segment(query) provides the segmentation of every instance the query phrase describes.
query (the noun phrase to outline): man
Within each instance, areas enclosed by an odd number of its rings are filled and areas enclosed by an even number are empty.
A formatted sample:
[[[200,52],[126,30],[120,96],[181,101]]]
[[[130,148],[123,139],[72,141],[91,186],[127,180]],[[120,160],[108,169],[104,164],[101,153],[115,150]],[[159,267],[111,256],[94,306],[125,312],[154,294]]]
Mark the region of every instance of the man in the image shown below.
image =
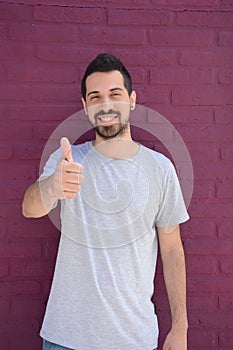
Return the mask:
[[[187,350],[187,327],[185,272],[184,254],[180,237],[179,224],[186,221],[188,217],[174,168],[169,160],[162,155],[133,141],[131,137],[129,120],[131,111],[136,107],[136,93],[132,89],[131,79],[127,70],[120,61],[112,55],[100,54],[88,66],[82,81],[82,99],[85,112],[95,131],[95,140],[71,147],[67,138],[62,138],[60,147],[49,159],[39,180],[26,191],[23,202],[23,214],[27,217],[40,217],[49,213],[56,205],[57,201],[61,199],[61,236],[53,282],[42,328],[40,333],[44,341],[44,350],[68,349],[89,350],[151,350],[157,348],[158,332],[157,318],[151,300],[153,292],[153,281],[157,252],[157,241],[159,241],[165,281],[168,294],[172,318],[171,328],[163,346],[163,350]]]

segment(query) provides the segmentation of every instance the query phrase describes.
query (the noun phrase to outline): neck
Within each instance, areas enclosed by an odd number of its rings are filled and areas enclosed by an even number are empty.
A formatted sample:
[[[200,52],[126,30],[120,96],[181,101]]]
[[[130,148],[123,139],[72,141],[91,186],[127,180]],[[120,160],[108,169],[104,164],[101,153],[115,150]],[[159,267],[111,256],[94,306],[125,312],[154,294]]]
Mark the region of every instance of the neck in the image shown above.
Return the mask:
[[[101,137],[97,134],[95,139],[93,142],[93,146],[101,153],[110,158],[123,159],[129,158],[133,156],[137,153],[139,149],[139,145],[135,142],[132,139],[130,129],[129,127],[126,132],[123,134],[118,136],[111,139],[106,140]]]

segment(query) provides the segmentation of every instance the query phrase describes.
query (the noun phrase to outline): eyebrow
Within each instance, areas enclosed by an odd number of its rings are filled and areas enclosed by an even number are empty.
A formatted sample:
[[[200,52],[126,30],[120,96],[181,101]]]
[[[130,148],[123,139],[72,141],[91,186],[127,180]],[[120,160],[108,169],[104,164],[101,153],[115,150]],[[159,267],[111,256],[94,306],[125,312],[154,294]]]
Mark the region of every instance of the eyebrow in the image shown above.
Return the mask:
[[[109,90],[110,92],[117,91],[118,90],[123,91],[123,89],[119,87],[114,87],[116,88],[113,88]],[[92,91],[87,94],[87,97],[92,94],[97,94],[100,92],[96,90],[97,91]]]

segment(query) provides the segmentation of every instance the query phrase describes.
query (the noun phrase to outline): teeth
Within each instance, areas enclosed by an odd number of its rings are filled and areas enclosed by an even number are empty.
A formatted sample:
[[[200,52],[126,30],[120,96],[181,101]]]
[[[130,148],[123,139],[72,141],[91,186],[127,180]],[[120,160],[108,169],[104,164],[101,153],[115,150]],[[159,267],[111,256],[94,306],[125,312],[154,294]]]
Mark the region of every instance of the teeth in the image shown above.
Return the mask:
[[[108,122],[114,119],[116,117],[114,116],[101,116],[99,119],[104,122]]]
[[[105,117],[101,118],[102,121],[107,122],[113,119],[112,117]]]

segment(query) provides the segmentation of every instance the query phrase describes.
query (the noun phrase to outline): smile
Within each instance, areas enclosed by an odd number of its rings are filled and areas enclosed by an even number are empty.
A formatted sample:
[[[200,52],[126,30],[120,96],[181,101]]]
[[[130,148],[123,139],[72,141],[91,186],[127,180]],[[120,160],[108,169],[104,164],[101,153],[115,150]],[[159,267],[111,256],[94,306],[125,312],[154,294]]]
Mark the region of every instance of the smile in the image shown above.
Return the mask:
[[[98,124],[110,124],[114,122],[115,122],[115,120],[119,117],[116,115],[102,115],[104,116],[100,116],[97,118]]]

